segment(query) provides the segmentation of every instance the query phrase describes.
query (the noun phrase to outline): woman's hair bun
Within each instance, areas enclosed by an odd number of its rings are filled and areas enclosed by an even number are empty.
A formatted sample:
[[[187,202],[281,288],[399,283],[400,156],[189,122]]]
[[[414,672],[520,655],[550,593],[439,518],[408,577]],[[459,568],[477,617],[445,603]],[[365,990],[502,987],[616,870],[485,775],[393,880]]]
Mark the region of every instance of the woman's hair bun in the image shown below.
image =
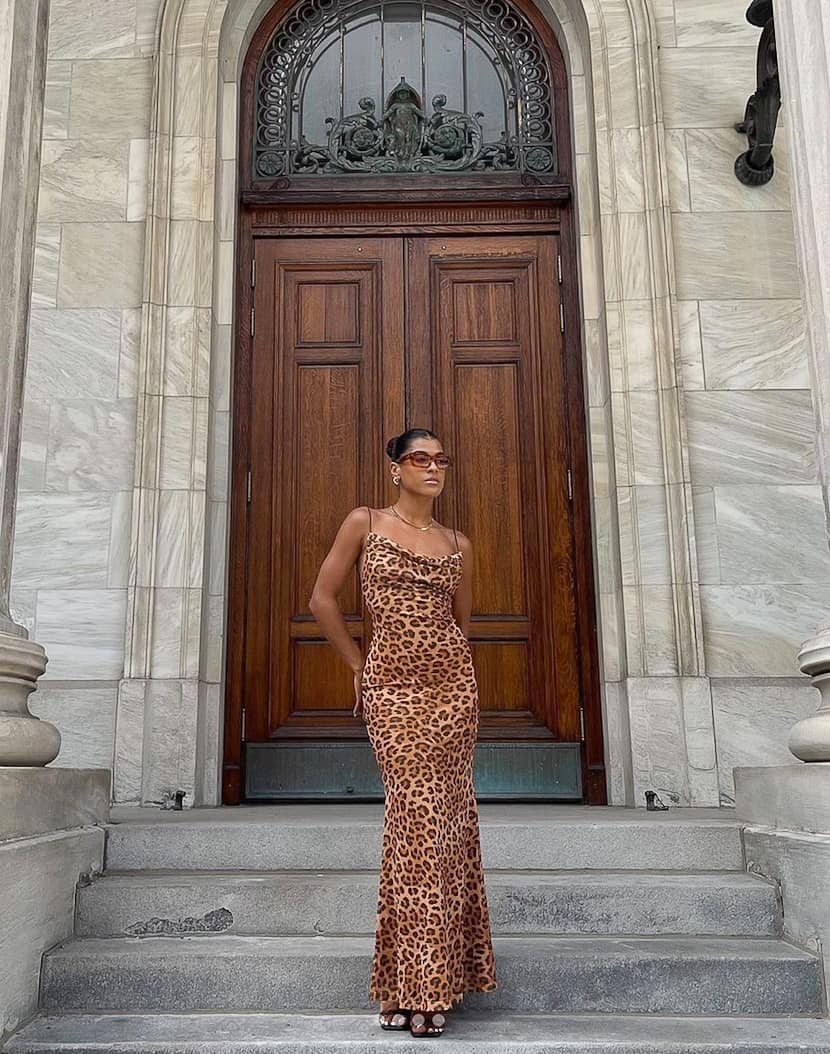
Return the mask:
[[[399,435],[391,438],[387,443],[386,448],[386,452],[391,461],[397,462],[407,449],[409,445],[414,439],[425,438],[438,439],[435,433],[429,429],[413,427],[408,429]]]

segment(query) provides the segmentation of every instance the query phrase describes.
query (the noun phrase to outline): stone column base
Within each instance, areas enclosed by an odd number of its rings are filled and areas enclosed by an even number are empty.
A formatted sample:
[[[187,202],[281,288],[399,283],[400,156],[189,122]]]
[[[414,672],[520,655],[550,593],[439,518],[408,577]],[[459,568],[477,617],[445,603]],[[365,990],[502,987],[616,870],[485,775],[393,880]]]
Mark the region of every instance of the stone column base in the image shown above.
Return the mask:
[[[817,627],[816,635],[803,644],[798,657],[801,670],[810,676],[813,684],[820,691],[821,703],[817,712],[797,723],[791,731],[788,747],[793,755],[806,762],[830,762],[830,618]]]
[[[60,734],[55,726],[31,715],[28,709],[28,697],[35,688],[37,679],[44,673],[48,659],[42,646],[24,637],[0,633],[0,766],[44,766],[56,758],[60,748]]]

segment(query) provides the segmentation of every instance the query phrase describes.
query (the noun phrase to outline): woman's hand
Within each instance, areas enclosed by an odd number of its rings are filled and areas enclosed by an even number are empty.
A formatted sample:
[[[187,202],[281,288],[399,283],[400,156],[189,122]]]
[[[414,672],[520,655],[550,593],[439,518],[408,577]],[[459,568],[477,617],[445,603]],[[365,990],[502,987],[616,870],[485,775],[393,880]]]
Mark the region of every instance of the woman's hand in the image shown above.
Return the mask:
[[[355,705],[353,711],[354,717],[363,717],[362,687],[362,677],[363,669],[362,667],[354,671]]]

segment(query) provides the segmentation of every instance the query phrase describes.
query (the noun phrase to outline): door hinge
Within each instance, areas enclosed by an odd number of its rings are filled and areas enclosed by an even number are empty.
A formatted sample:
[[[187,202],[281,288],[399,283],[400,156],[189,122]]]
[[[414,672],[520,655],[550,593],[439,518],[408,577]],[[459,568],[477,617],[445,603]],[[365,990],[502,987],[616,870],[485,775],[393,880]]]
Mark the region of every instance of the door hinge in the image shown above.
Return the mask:
[[[250,336],[253,337],[255,333],[255,310],[252,305],[250,312]]]
[[[581,741],[585,741],[585,727],[584,708],[580,707],[579,713],[580,723],[580,737]],[[244,716],[244,709],[243,714]]]
[[[246,487],[246,503],[250,504],[251,500],[252,490],[252,476],[251,471],[250,469],[247,470]]]
[[[559,310],[560,326],[560,330],[563,334],[565,331],[564,306],[560,301]]]
[[[246,710],[244,706],[242,709],[241,736],[243,743],[246,737]]]
[[[256,281],[256,261],[255,257],[252,257],[251,266],[251,287],[254,288]]]
[[[562,262],[561,253],[557,253],[557,269],[558,281],[561,286],[563,279]]]
[[[567,481],[568,497],[569,501],[573,501],[573,483],[572,472],[569,467],[567,470]]]

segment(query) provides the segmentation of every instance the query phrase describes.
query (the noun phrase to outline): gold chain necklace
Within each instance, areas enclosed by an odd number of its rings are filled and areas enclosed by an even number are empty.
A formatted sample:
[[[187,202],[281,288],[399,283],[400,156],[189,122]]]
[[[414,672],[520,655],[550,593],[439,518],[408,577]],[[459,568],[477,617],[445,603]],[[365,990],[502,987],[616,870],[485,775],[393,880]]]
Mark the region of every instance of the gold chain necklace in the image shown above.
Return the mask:
[[[430,523],[426,526],[422,526],[415,524],[401,516],[395,509],[394,505],[389,507],[392,512],[400,519],[404,522],[422,531],[430,529],[434,525],[434,521],[431,517]]]

